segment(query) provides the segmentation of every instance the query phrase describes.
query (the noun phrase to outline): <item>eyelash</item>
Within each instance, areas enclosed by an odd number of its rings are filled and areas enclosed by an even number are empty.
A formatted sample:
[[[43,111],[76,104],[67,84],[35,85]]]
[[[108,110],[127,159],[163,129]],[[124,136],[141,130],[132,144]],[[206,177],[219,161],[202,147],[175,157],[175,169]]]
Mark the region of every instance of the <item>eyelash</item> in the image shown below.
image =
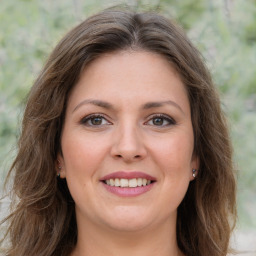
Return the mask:
[[[94,127],[99,127],[105,125],[109,125],[112,123],[108,121],[106,116],[102,114],[92,114],[87,116],[86,116],[81,119],[80,124],[85,125],[91,127],[96,126]],[[162,119],[163,119],[163,122],[166,121],[168,122],[168,124],[162,125],[156,125],[152,124],[152,126],[161,127],[165,127],[173,125],[177,124],[176,123],[176,121],[172,118],[163,114],[153,114],[150,118],[150,119],[143,124],[148,125],[149,125],[148,123],[153,120],[157,118]],[[92,124],[88,124],[88,122],[94,120],[92,119],[99,118],[102,120],[104,119],[107,123],[108,124],[98,124],[100,125]]]
[[[176,121],[172,118],[169,116],[162,114],[155,114],[153,115],[152,115],[150,119],[145,123],[149,123],[148,122],[153,120],[157,118],[162,119],[163,119],[163,122],[166,121],[168,122],[168,124],[157,126],[159,125],[154,125],[152,126],[161,127],[165,127],[173,125],[177,124],[176,123]]]
[[[101,114],[93,114],[89,115],[81,119],[80,123],[87,126],[96,126],[94,127],[98,126],[98,127],[106,124],[95,125],[93,124],[88,124],[88,122],[94,120],[92,119],[98,118],[105,119],[107,122],[108,124],[106,125],[112,124],[108,121],[107,121],[107,117],[106,119],[105,115]]]

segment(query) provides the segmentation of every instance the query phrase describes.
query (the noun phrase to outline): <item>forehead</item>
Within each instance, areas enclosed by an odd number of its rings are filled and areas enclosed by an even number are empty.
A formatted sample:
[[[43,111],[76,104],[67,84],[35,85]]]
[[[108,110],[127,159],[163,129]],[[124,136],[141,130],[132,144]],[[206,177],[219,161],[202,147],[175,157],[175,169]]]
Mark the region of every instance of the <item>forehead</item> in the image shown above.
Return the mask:
[[[172,65],[167,59],[160,55],[155,53],[142,51],[122,51],[103,55],[86,66],[78,82],[75,86],[71,94],[69,104],[73,105],[87,98],[98,99],[111,102],[131,104],[142,103],[141,101],[151,101],[154,99],[159,101],[176,100],[183,102],[185,108],[189,108],[187,93],[185,87],[180,78],[179,75]]]

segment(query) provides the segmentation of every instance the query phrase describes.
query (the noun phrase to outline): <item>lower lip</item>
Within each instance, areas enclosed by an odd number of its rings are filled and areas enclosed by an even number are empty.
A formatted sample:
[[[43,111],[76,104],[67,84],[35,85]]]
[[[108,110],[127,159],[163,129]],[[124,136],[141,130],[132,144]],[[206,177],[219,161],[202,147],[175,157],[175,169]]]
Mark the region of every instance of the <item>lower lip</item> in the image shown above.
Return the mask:
[[[154,187],[155,182],[145,186],[137,187],[133,188],[125,187],[120,187],[110,186],[102,182],[102,183],[106,190],[116,195],[123,197],[133,197],[138,196],[147,192],[152,189],[153,185]]]

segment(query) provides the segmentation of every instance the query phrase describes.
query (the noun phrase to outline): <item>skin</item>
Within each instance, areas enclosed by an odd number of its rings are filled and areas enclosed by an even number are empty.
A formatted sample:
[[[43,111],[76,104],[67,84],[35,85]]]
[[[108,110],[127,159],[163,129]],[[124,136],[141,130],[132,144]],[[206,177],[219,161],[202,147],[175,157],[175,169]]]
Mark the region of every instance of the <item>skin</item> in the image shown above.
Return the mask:
[[[177,209],[182,200],[193,177],[192,170],[198,168],[198,159],[193,155],[194,141],[189,102],[185,88],[178,75],[167,60],[158,54],[141,51],[123,51],[104,55],[87,66],[71,94],[68,103],[61,141],[63,155],[58,155],[58,160],[61,167],[60,178],[66,178],[70,192],[75,202],[78,230],[78,243],[72,255],[80,256],[99,255],[137,255],[144,256],[157,255],[168,256],[183,255],[178,248],[176,240],[176,225]],[[150,190],[138,196],[132,197],[121,197],[107,191],[100,179],[110,173],[124,170],[128,172],[139,171],[155,177],[156,181]],[[111,108],[107,105],[99,104],[95,105],[95,100],[111,104]],[[100,114],[104,117],[86,118],[92,114]],[[150,102],[166,102],[161,104],[145,105]],[[157,113],[165,116],[156,116]]]

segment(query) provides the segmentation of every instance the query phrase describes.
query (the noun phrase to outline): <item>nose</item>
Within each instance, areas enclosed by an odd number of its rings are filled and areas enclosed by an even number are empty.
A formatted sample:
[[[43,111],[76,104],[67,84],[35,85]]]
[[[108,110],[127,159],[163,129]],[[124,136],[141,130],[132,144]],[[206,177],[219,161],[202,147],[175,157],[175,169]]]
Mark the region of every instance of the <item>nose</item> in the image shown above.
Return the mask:
[[[147,154],[147,152],[144,141],[143,142],[143,137],[140,133],[136,127],[136,126],[129,125],[128,127],[127,125],[122,127],[118,127],[114,134],[113,135],[113,142],[111,150],[111,156],[117,159],[121,159],[126,162],[132,162],[141,160],[145,158]]]

